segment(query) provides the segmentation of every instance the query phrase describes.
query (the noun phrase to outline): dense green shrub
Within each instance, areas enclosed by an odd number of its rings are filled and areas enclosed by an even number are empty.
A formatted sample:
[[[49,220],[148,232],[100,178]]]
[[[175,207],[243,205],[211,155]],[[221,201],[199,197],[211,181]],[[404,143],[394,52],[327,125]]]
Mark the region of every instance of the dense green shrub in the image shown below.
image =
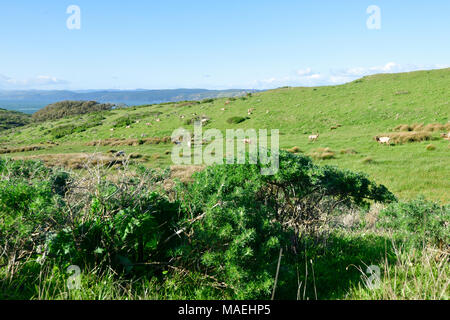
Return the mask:
[[[26,259],[36,254],[36,248],[45,242],[46,232],[62,222],[62,215],[63,211],[60,197],[52,192],[52,183],[47,179],[41,179],[48,174],[48,169],[41,172],[34,171],[29,169],[37,169],[41,166],[39,164],[33,166],[27,161],[21,168],[14,163],[11,165],[7,164],[3,164],[2,175],[0,182],[0,245],[2,248],[2,253],[0,256],[0,261],[15,264],[15,261]]]
[[[0,108],[0,132],[4,130],[7,130],[12,128],[24,126],[30,123],[31,123],[31,116],[27,114],[20,112],[7,110]]]
[[[98,198],[92,199],[90,218],[86,221],[77,224],[72,228],[66,228],[58,233],[49,243],[49,256],[56,259],[62,265],[76,264],[82,266],[90,265],[91,267],[108,266],[128,272],[139,269],[139,263],[148,263],[165,259],[167,244],[163,242],[171,231],[177,212],[178,207],[156,193],[144,194],[128,200],[122,199],[112,203],[104,203]],[[135,205],[119,202],[135,201]],[[147,273],[152,270],[150,265],[145,268]]]
[[[49,105],[33,114],[32,118],[37,121],[43,121],[60,119],[66,117],[70,116],[96,112],[103,111],[111,110],[114,105],[110,104],[101,104],[97,102],[93,101],[62,101]]]
[[[415,246],[435,245],[444,248],[450,243],[450,228],[449,224],[450,218],[450,205],[442,205],[421,198],[408,202],[393,203],[380,213],[380,226],[387,228],[393,231],[401,237],[406,239]]]
[[[131,117],[127,115],[128,116],[123,116],[116,119],[113,125],[115,129],[116,128],[125,127],[130,125],[132,124],[136,121],[134,117]]]
[[[282,152],[280,156],[280,171],[272,176],[261,176],[261,165],[219,165],[210,167],[194,176],[194,181],[182,190],[184,209],[193,217],[187,243],[178,248],[179,257],[186,265],[199,266],[204,271],[234,288],[238,298],[268,298],[273,282],[279,250],[283,248],[285,252],[285,268],[293,267],[292,263],[300,249],[298,242],[300,237],[310,236],[324,225],[324,218],[339,208],[354,205],[365,205],[370,200],[385,202],[395,201],[395,197],[383,186],[379,186],[367,179],[364,175],[340,170],[333,167],[317,167],[309,158]]]
[[[231,124],[238,124],[243,122],[247,120],[249,118],[236,116],[235,117],[231,117],[227,119],[227,122]]]

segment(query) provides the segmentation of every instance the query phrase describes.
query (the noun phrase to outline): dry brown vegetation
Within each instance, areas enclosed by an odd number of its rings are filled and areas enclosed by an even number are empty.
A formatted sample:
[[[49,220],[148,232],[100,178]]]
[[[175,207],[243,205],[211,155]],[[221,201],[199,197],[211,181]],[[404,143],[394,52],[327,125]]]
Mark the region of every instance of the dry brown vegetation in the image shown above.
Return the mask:
[[[73,153],[71,154],[50,154],[30,156],[18,157],[14,157],[13,160],[40,160],[44,162],[46,166],[53,167],[62,167],[72,169],[82,169],[87,167],[85,166],[113,166],[118,165],[120,166],[124,164],[124,162],[128,160],[126,157],[117,157],[109,155],[99,154]]]
[[[185,165],[174,165],[170,167],[171,173],[170,179],[178,179],[182,182],[191,182],[192,180],[192,176],[193,174],[202,170],[206,167],[205,166]]]
[[[314,150],[308,154],[313,158],[319,160],[333,159],[335,156],[335,152],[333,151],[329,148],[319,148],[315,150]]]
[[[298,146],[294,146],[294,147],[287,150],[288,152],[293,153],[300,153],[301,151],[299,147]]]
[[[154,144],[166,144],[171,143],[171,137],[166,136],[161,138],[157,137],[138,139],[124,139],[114,138],[102,140],[92,141],[85,144],[88,146],[134,146]]]
[[[365,164],[370,164],[375,163],[374,159],[371,157],[367,157],[365,158],[361,161]]]
[[[338,125],[335,125],[331,127],[330,126],[330,130],[335,130],[343,126],[340,124],[336,124]]]
[[[20,153],[23,152],[36,151],[48,148],[48,147],[40,145],[36,145],[32,146],[27,146],[12,148],[4,148],[0,149],[0,154]]]
[[[348,149],[344,149],[340,150],[340,154],[357,154],[357,151],[355,149],[349,148]]]
[[[390,138],[390,143],[396,144],[400,144],[414,142],[428,141],[432,139],[432,135],[430,132],[426,131],[408,131],[404,132],[398,132],[386,134],[377,135],[375,138],[388,137]]]
[[[411,124],[413,125],[403,124],[399,125],[394,128],[394,131],[406,132],[410,132],[414,131],[416,132],[423,131],[430,132],[449,131],[450,129],[450,122],[443,124],[438,123],[423,125],[425,124]]]

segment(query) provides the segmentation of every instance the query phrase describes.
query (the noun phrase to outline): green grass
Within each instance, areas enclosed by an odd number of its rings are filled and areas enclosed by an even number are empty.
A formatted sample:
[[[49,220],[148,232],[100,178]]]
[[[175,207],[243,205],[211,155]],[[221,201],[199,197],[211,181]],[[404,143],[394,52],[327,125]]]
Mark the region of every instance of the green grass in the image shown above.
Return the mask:
[[[344,85],[312,88],[283,88],[254,94],[244,99],[234,99],[225,106],[226,99],[207,100],[200,104],[167,104],[136,107],[105,112],[101,125],[89,128],[82,132],[75,131],[56,140],[50,132],[58,127],[89,122],[90,116],[86,115],[30,125],[6,131],[0,136],[0,147],[8,147],[37,144],[41,142],[56,141],[60,145],[49,149],[10,155],[10,156],[107,151],[108,147],[86,147],[85,143],[95,140],[113,138],[141,138],[143,134],[149,137],[170,136],[173,130],[180,127],[193,128],[185,123],[187,119],[204,115],[210,119],[204,129],[216,128],[224,132],[228,128],[280,129],[280,145],[284,150],[296,147],[308,154],[319,148],[329,148],[337,153],[334,158],[318,161],[357,171],[365,172],[376,181],[385,185],[401,199],[411,199],[422,193],[428,199],[450,202],[450,170],[448,170],[449,142],[439,138],[439,132],[433,133],[434,140],[393,146],[379,145],[372,139],[376,135],[389,133],[396,125],[419,123],[447,123],[450,119],[450,92],[447,87],[450,82],[450,69],[396,74],[372,75]],[[161,157],[147,162],[147,166],[160,167],[171,165],[171,156],[164,153],[172,147],[168,145],[144,145],[135,147],[121,147],[120,150],[148,155],[150,160],[156,152]],[[240,117],[245,118],[250,107],[256,109],[243,123],[230,123],[226,120]],[[137,120],[128,128],[115,125],[123,118]],[[308,135],[320,132],[319,140],[314,143],[308,142]],[[344,149],[354,149],[358,154],[339,153]],[[426,149],[431,142],[436,148],[431,152]],[[369,157],[372,161],[363,161]]]

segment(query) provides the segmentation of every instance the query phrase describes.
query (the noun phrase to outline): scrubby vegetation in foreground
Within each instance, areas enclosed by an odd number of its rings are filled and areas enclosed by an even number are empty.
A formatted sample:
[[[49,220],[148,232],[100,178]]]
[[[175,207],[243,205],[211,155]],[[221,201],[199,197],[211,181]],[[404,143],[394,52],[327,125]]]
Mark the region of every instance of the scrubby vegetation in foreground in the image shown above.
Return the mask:
[[[76,174],[45,167],[41,162],[5,161],[0,162],[0,299],[268,299],[274,294],[275,299],[416,298],[448,299],[449,268],[448,255],[450,207],[431,203],[421,199],[408,203],[398,203],[394,195],[383,186],[373,183],[365,175],[328,166],[318,166],[305,156],[282,152],[280,156],[280,171],[274,176],[260,175],[261,165],[237,165],[213,166],[195,174],[189,183],[168,183],[169,171],[156,171],[139,167],[108,170],[93,165],[85,172]],[[379,265],[382,270],[380,287],[372,291],[364,285],[364,265]],[[71,283],[67,269],[75,265],[81,269],[80,283]],[[386,206],[379,214],[374,203]],[[80,288],[67,289],[68,282]]]

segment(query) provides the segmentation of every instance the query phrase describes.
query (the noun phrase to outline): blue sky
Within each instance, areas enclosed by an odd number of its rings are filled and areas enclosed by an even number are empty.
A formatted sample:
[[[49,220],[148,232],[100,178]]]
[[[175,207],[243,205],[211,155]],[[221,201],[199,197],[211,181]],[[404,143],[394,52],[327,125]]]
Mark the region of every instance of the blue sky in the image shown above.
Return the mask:
[[[1,0],[0,5],[0,89],[117,89],[206,88],[210,89],[247,88],[265,89],[287,85],[305,86],[343,83],[367,74],[383,72],[395,72],[446,67],[450,66],[450,0],[369,0],[314,0],[244,0],[192,0],[188,1],[168,0],[161,1],[77,0],[66,1],[60,0]],[[66,12],[68,5],[77,5],[81,10],[81,30],[69,30],[65,24],[69,16]],[[377,5],[381,11],[381,30],[368,29],[366,23],[370,15],[365,10],[371,5]]]

